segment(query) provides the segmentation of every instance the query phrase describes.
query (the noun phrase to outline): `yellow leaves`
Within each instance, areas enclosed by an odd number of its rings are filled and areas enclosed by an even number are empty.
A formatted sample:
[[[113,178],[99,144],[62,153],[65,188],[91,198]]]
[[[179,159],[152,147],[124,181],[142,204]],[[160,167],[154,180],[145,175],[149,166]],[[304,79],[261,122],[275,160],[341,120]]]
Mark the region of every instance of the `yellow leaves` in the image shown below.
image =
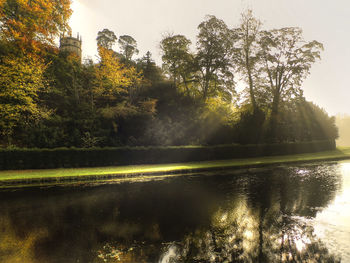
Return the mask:
[[[138,73],[134,67],[128,67],[120,62],[113,51],[100,46],[99,48],[100,62],[96,70],[96,76],[97,84],[94,91],[96,95],[101,96],[110,97],[114,97],[120,94],[124,94],[128,93],[127,89],[131,86],[136,84],[142,80],[142,76]]]
[[[101,109],[100,111],[102,116],[107,119],[114,119],[118,117],[124,117],[131,116],[137,114],[137,109],[136,107],[125,102],[123,102],[116,105],[117,106],[110,107],[106,107]]]
[[[143,83],[142,73],[138,72],[135,68],[121,63],[113,50],[107,49],[101,46],[99,46],[100,63],[96,67],[95,73],[96,81],[94,89],[94,94],[95,100],[101,101],[100,106],[101,104],[100,112],[103,117],[110,120],[117,118],[130,116],[138,114],[141,112],[149,114],[154,114],[156,111],[156,100],[150,100],[138,102],[136,106],[133,96],[135,92]]]
[[[37,118],[47,113],[41,109],[38,104],[38,92],[44,89],[44,85],[43,74],[46,67],[39,58],[29,55],[24,58],[12,58],[7,56],[0,65],[0,117],[1,121],[0,126],[0,130],[7,133],[20,122],[24,122],[30,119]]]
[[[222,98],[218,97],[214,97],[212,98],[208,98],[206,101],[206,110],[204,118],[205,117],[215,117],[219,123],[219,121],[224,122],[231,122],[235,120],[238,117],[236,108],[230,103],[223,100]]]

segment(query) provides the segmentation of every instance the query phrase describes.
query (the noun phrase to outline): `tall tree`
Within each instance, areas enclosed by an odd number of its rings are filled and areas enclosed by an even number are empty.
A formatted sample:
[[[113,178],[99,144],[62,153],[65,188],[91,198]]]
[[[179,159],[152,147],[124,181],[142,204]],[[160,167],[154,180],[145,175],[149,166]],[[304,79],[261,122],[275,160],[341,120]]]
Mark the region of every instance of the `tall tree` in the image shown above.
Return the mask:
[[[218,19],[214,16],[208,16],[207,19],[198,26],[199,32],[197,36],[197,52],[196,59],[200,75],[200,81],[202,89],[202,95],[203,99],[207,99],[208,96],[215,94],[221,90],[230,93],[234,92],[234,86],[232,70],[233,65],[231,62],[231,57],[233,49],[232,46],[232,41],[231,32],[223,20]]]
[[[68,20],[72,12],[70,7],[71,1],[69,0],[20,0],[2,0],[0,11],[0,36],[9,41],[15,41],[22,49],[38,49],[40,44],[53,44],[56,37],[61,34],[70,30],[68,23]]]
[[[163,78],[162,71],[156,64],[152,58],[152,54],[149,50],[145,55],[137,61],[137,67],[140,72],[141,70],[145,79],[151,82],[151,84],[155,84],[156,82],[160,82]]]
[[[261,22],[253,16],[252,10],[247,10],[246,12],[242,13],[241,18],[240,27],[233,29],[233,33],[234,39],[232,39],[235,49],[233,60],[237,67],[238,72],[242,74],[249,88],[249,94],[250,102],[253,108],[253,112],[257,112],[258,108],[256,97],[256,91],[258,83],[257,83],[259,76],[256,65],[260,62],[259,55],[261,49],[258,43],[259,39],[259,35],[261,24]]]
[[[191,41],[182,35],[168,35],[161,41],[160,46],[162,53],[163,67],[167,73],[171,75],[175,87],[181,84],[184,84],[188,96],[190,92],[188,83],[189,84],[191,77],[191,64],[193,64],[193,56],[191,55],[189,46],[191,45]]]
[[[122,35],[121,37],[120,35],[118,42],[123,55],[124,55],[127,61],[129,61],[131,60],[133,55],[139,53],[139,51],[137,48],[137,44],[136,40],[132,37],[128,35]]]
[[[112,48],[115,43],[117,39],[117,38],[114,32],[108,29],[104,29],[101,31],[99,31],[96,39],[97,41],[97,45],[102,47],[105,49],[112,49]]]
[[[128,88],[134,84],[138,81],[141,81],[141,77],[134,67],[129,67],[121,63],[112,50],[107,49],[100,46],[99,49],[100,62],[99,63],[96,70],[96,85],[94,91],[96,99],[101,98],[104,102],[110,103],[110,102],[114,103],[122,98],[128,94]]]
[[[263,31],[260,43],[262,49],[261,53],[263,61],[262,71],[264,72],[267,83],[266,82],[267,92],[272,95],[270,123],[271,135],[275,139],[276,131],[276,127],[278,119],[279,108],[281,100],[302,95],[301,85],[304,79],[309,75],[312,64],[318,59],[320,59],[320,53],[323,49],[323,45],[317,41],[305,42],[302,36],[302,31],[300,28],[292,27],[284,28],[267,31]]]

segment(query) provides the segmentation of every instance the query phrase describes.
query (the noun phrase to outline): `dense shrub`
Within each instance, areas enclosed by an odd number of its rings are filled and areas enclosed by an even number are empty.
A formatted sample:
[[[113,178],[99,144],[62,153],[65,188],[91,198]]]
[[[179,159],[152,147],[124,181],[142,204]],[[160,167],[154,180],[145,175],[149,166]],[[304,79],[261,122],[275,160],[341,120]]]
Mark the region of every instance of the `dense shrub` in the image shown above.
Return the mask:
[[[335,141],[316,141],[312,142],[291,143],[273,144],[243,145],[194,146],[164,147],[130,147],[108,148],[67,148],[45,149],[0,149],[0,169],[4,170],[11,169],[37,169],[67,167],[88,167],[118,165],[170,163],[183,162],[213,160],[252,157],[301,153],[322,151],[335,149]]]

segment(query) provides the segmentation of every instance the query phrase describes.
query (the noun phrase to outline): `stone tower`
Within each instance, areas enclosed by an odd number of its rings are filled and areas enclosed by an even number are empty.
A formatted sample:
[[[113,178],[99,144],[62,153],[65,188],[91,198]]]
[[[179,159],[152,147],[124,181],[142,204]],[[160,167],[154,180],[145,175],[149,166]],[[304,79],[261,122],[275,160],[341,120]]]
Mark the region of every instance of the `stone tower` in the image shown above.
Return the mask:
[[[70,52],[76,54],[81,60],[82,54],[82,42],[81,35],[80,37],[78,32],[77,37],[72,37],[72,35],[68,36],[62,36],[60,39],[60,50]]]

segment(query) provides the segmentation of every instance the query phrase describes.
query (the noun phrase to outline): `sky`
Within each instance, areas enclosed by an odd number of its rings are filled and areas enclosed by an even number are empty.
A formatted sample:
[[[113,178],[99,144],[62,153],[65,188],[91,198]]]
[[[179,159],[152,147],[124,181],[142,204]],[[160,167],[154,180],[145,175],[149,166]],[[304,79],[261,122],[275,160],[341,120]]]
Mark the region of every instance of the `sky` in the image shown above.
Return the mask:
[[[157,64],[161,66],[161,57],[159,45],[162,38],[166,33],[183,34],[195,44],[197,32],[197,26],[204,20],[206,15],[213,15],[222,20],[231,28],[239,26],[240,14],[247,9],[252,9],[255,16],[263,22],[263,28],[268,29],[296,26],[303,29],[303,36],[306,41],[316,40],[323,43],[325,49],[321,55],[321,60],[313,65],[310,74],[303,84],[304,93],[307,100],[312,101],[326,110],[330,115],[343,114],[350,114],[350,87],[348,79],[350,74],[350,1],[344,0],[214,0],[72,0],[73,14],[70,21],[70,25],[74,34],[79,33],[83,39],[83,57],[96,59],[97,50],[96,41],[97,32],[107,28],[115,33],[117,37],[124,35],[130,35],[138,42],[139,57],[150,51]],[[113,49],[119,49],[116,45]]]

